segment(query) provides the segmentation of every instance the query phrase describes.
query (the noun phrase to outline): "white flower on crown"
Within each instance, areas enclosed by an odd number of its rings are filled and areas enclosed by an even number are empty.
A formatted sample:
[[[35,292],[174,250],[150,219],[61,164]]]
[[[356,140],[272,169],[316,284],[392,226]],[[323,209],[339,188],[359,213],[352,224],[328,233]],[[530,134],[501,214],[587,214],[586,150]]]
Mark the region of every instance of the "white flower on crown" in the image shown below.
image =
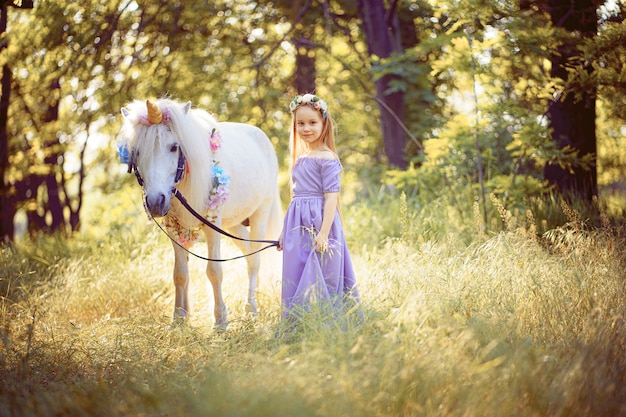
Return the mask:
[[[298,96],[291,101],[289,107],[291,112],[294,112],[301,103],[302,105],[302,96]]]
[[[302,105],[307,104],[311,106],[314,110],[320,111],[325,120],[328,110],[328,106],[325,101],[313,94],[308,93],[301,96],[301,95],[296,96],[290,103],[289,107],[291,112],[293,112]]]

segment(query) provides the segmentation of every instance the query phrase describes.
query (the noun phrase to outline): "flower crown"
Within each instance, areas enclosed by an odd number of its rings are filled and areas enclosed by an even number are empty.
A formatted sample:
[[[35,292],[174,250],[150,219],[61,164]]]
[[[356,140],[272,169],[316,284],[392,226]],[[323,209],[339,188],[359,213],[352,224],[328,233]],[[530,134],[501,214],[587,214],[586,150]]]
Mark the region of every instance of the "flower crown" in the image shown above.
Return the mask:
[[[319,111],[322,115],[324,119],[326,119],[328,110],[328,106],[326,102],[318,97],[312,94],[305,94],[303,95],[297,95],[290,103],[289,107],[291,112],[293,112],[302,105],[307,104],[311,106],[314,110]]]

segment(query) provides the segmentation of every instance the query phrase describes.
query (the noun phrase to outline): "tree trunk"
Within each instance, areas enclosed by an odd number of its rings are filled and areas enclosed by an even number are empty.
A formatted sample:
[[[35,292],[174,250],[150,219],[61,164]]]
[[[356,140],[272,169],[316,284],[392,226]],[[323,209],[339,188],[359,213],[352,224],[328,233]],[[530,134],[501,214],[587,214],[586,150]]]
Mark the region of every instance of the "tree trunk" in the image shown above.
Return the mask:
[[[556,164],[548,164],[544,169],[544,178],[555,185],[560,194],[566,197],[576,197],[590,203],[597,194],[597,168],[595,164],[596,146],[596,133],[595,129],[596,113],[596,88],[581,92],[579,99],[573,94],[566,93],[558,100],[552,103],[548,111],[553,140],[561,148],[568,146],[578,151],[579,156],[594,155],[594,164],[589,168],[574,166],[571,171]],[[597,24],[596,8],[593,0],[549,0],[548,5],[553,25],[563,28],[572,34],[579,33],[584,37],[596,36]],[[551,76],[567,81],[568,75],[566,67],[577,54],[576,43],[572,35],[561,45],[551,59],[552,64]],[[589,64],[586,68],[590,73],[593,67]]]
[[[78,193],[75,204],[73,205],[65,184],[65,182],[62,178],[62,186],[61,188],[65,197],[65,204],[69,211],[69,224],[71,232],[75,232],[79,230],[81,224],[80,219],[80,212],[82,207],[83,197],[83,187],[85,176],[85,156],[87,144],[87,140],[84,144],[80,154],[80,166],[78,174]],[[87,123],[86,131],[89,131],[90,123]]]
[[[14,227],[15,207],[13,202],[10,197],[10,187],[7,181],[5,173],[8,168],[8,153],[9,149],[8,142],[7,126],[8,118],[8,110],[10,99],[12,71],[6,63],[2,68],[2,74],[0,98],[0,242],[12,241],[14,238]],[[0,40],[6,31],[7,21],[7,6],[3,4],[0,17]],[[0,45],[0,51],[6,48],[6,38]]]
[[[310,48],[310,42],[304,37],[303,37],[296,40],[295,44],[296,52],[295,62],[296,66],[294,82],[297,94],[314,93],[316,88],[316,61],[314,53]]]
[[[390,165],[404,170],[408,165],[404,155],[404,149],[406,141],[406,134],[400,123],[404,118],[404,93],[400,92],[388,93],[387,91],[390,87],[390,83],[393,79],[393,75],[384,75],[375,82],[376,94],[376,100],[379,108],[385,153]],[[388,58],[393,52],[393,40],[385,20],[386,11],[383,0],[358,0],[357,4],[359,16],[362,21],[362,25],[370,55],[380,58]]]
[[[7,131],[8,109],[10,94],[10,89],[12,73],[8,65],[4,65],[2,73],[2,92],[0,98],[0,217],[0,242],[5,241],[12,241],[14,237],[14,218],[16,213],[14,203],[11,198],[10,193],[10,186],[7,181],[5,173],[8,168],[8,138]]]
[[[64,206],[61,199],[60,189],[57,174],[63,175],[62,163],[63,159],[63,151],[59,140],[55,132],[47,132],[51,136],[44,143],[44,150],[47,154],[44,158],[44,162],[49,168],[43,179],[46,189],[46,201],[44,206],[50,215],[50,223],[45,229],[55,232],[54,231],[64,230],[66,223],[64,216]],[[44,120],[46,124],[58,122],[59,116],[60,84],[59,80],[56,80],[52,83],[50,93],[51,93],[50,104]]]
[[[14,227],[14,219],[16,212],[14,199],[11,196],[11,188],[6,177],[6,172],[9,166],[8,158],[9,148],[7,129],[12,77],[12,71],[8,64],[2,66],[2,75],[0,97],[0,242],[6,242],[13,241],[15,232]],[[32,0],[23,0],[18,6],[11,1],[6,0],[0,3],[0,52],[7,48],[8,36],[5,36],[7,27],[7,14],[9,6],[25,9],[32,9],[34,5]]]
[[[309,0],[305,2],[285,2],[285,12],[289,17],[290,21],[294,28],[292,43],[295,49],[295,69],[292,82],[297,94],[315,93],[316,87],[316,61],[314,49],[316,44],[312,41],[314,30],[318,18],[317,10],[311,7],[313,2]]]

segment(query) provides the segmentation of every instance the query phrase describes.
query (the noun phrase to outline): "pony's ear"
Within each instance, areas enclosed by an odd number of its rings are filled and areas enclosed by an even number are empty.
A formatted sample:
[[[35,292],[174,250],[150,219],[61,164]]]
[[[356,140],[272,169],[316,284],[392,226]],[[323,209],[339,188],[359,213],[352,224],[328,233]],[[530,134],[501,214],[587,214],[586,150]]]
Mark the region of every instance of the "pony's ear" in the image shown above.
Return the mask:
[[[121,113],[124,118],[125,118],[130,114],[128,110],[126,108],[122,107],[121,109]]]
[[[191,101],[189,101],[184,105],[183,110],[186,115],[188,113],[190,109],[192,104]]]

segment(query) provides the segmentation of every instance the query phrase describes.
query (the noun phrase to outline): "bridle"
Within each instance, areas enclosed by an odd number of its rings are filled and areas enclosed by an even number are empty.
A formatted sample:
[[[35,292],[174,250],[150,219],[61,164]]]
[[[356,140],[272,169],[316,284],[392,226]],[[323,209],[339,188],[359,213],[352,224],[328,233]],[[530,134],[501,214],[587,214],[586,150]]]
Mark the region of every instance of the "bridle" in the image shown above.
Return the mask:
[[[198,258],[206,261],[223,262],[239,259],[253,255],[271,247],[278,246],[279,242],[275,240],[263,240],[247,239],[235,236],[225,231],[208,220],[191,207],[183,195],[177,188],[178,183],[181,181],[185,172],[185,158],[182,150],[179,150],[178,164],[174,184],[172,188],[172,196],[176,197],[187,210],[202,223],[217,232],[232,239],[248,242],[257,243],[266,243],[269,244],[251,253],[225,259],[215,259],[201,256],[190,251],[169,235],[165,229],[154,219],[153,219],[157,225],[166,235],[170,240],[188,253]],[[136,152],[132,150],[128,168],[128,173],[134,173],[140,186],[144,188],[144,181],[137,167],[136,160]]]
[[[128,173],[134,173],[139,184],[143,189],[144,181],[137,167],[136,161],[137,157],[137,153],[133,150],[131,153],[130,160],[128,166]],[[185,164],[186,160],[182,151],[183,150],[179,150],[179,154],[178,158],[177,169],[174,182],[173,190],[182,179],[185,171]]]

